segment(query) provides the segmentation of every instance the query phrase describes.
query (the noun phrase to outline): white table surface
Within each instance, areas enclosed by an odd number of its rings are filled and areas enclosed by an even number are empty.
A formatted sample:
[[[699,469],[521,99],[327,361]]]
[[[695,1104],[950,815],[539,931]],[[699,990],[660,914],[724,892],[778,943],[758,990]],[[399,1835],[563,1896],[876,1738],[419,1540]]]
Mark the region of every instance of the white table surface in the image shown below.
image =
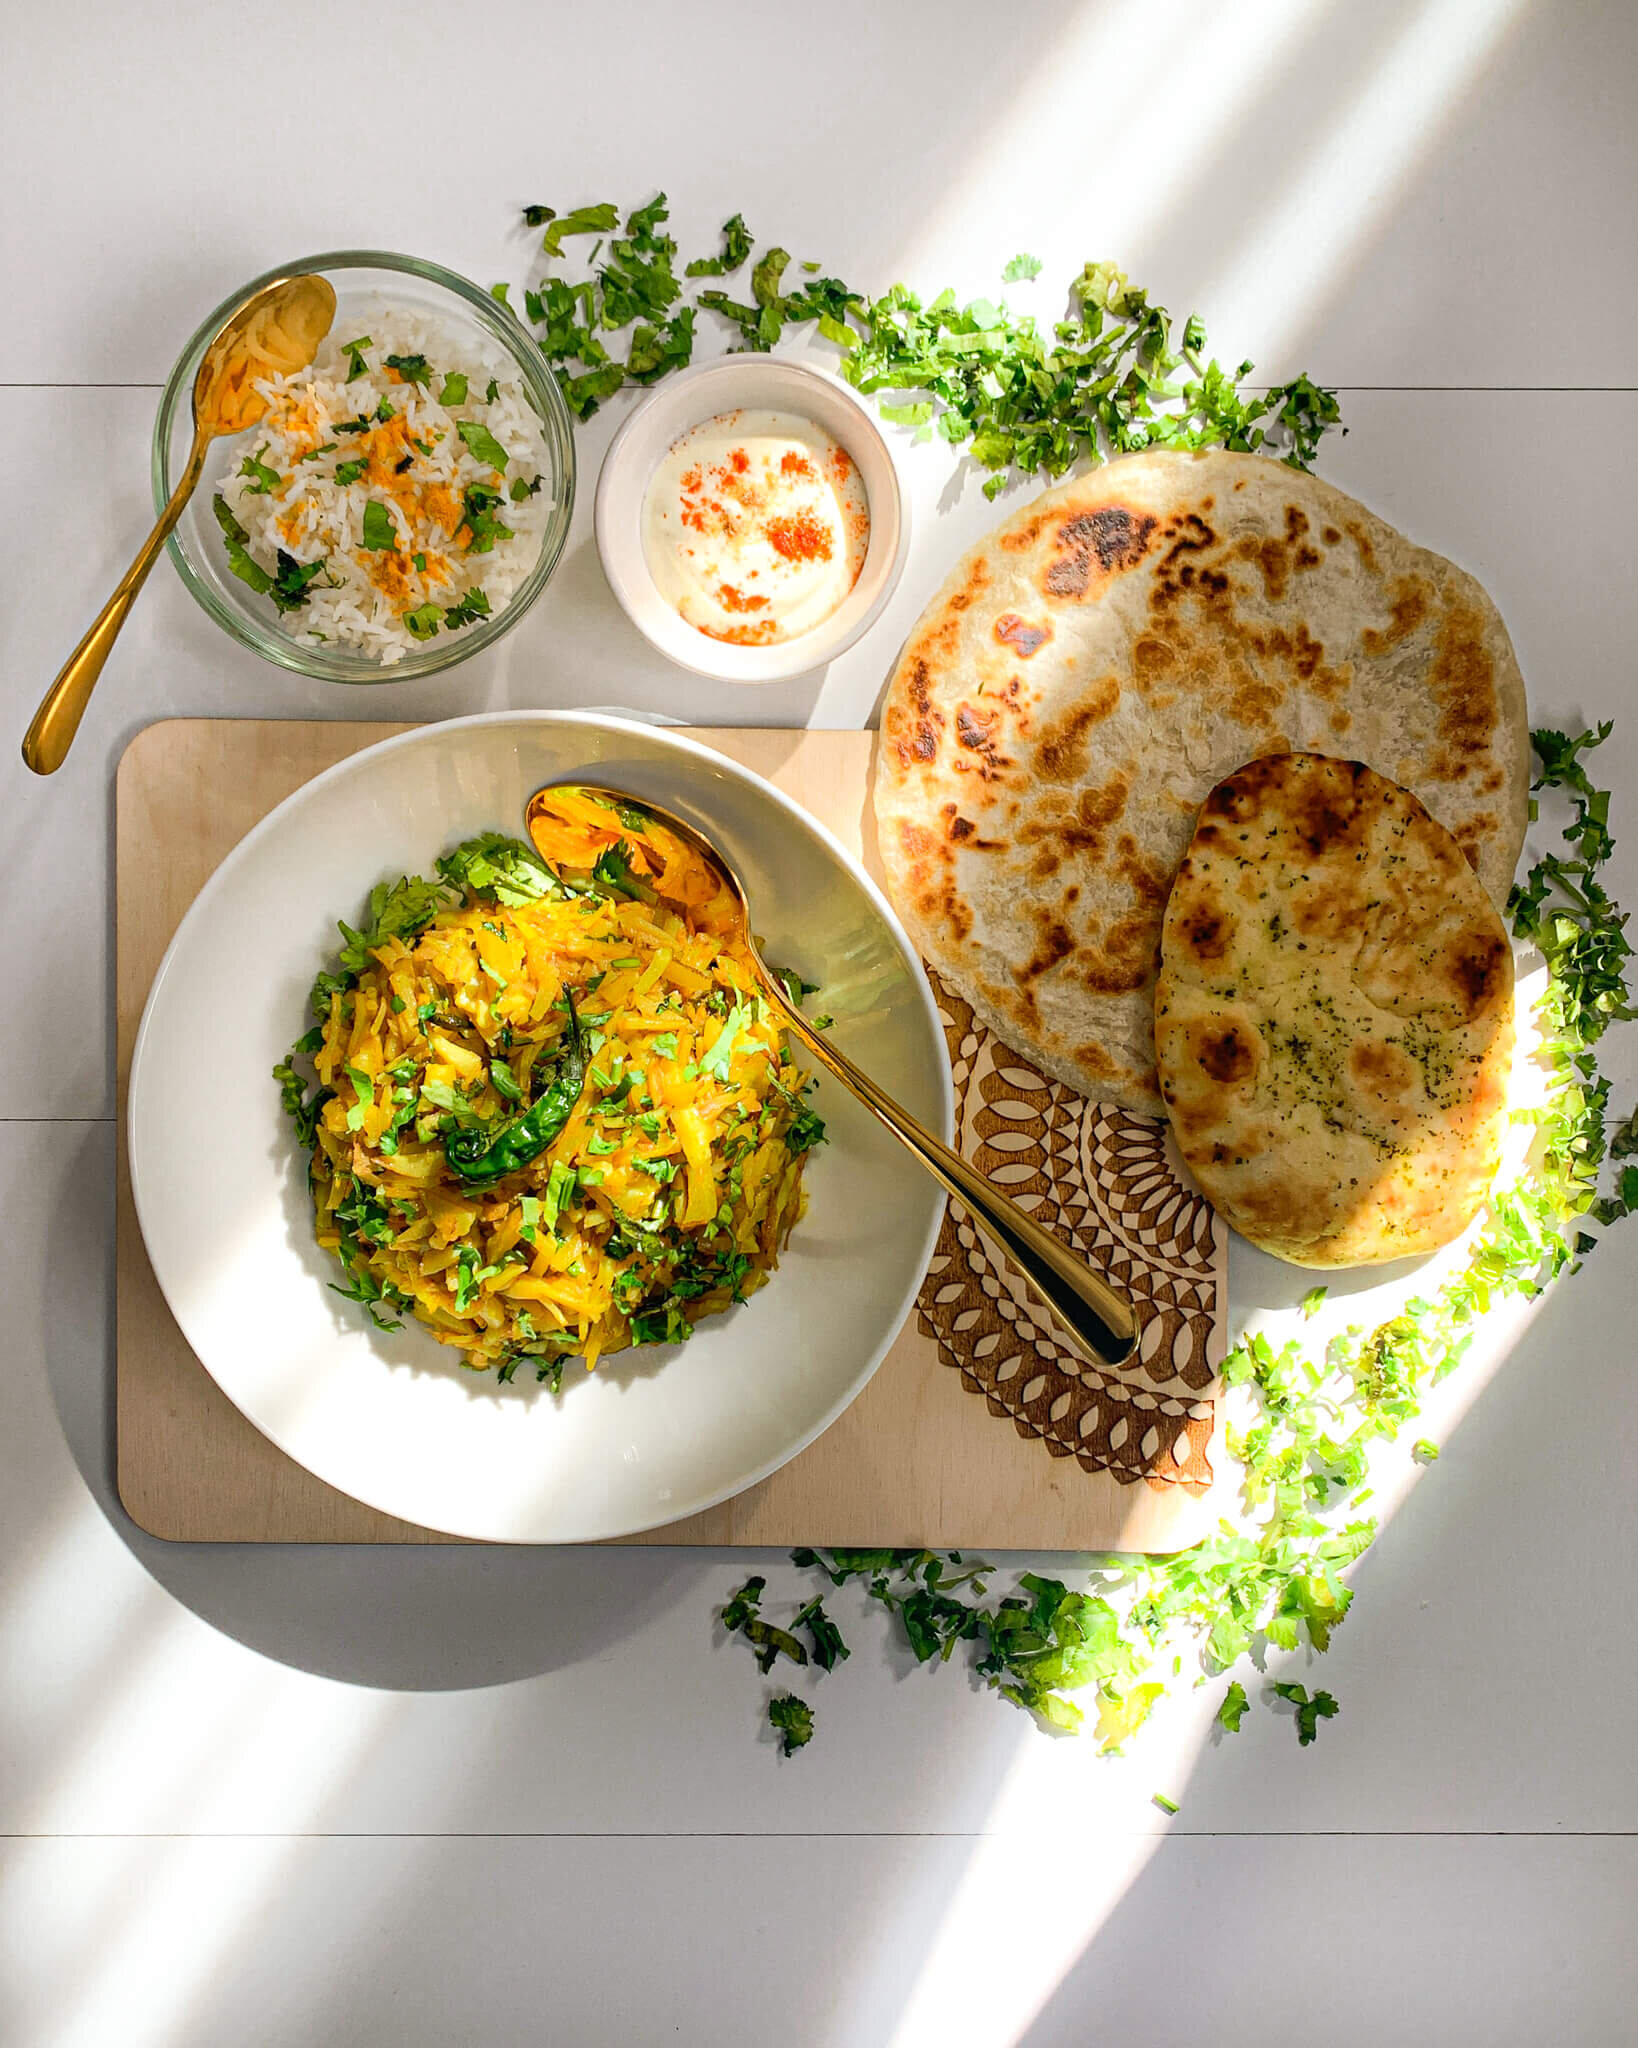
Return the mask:
[[[812,1688],[819,1738],[788,1765],[757,1734],[763,1691],[747,1655],[714,1641],[712,1610],[751,1565],[793,1589],[783,1557],[653,1550],[542,1553],[165,1547],[134,1531],[112,1495],[111,776],[130,736],[165,714],[436,717],[486,706],[621,703],[705,720],[852,725],[868,719],[899,636],[989,507],[939,448],[906,456],[918,530],[902,592],[872,639],[817,680],[738,694],[669,672],[623,622],[597,570],[588,489],[620,405],[581,433],[582,505],[556,582],[514,636],[449,679],[349,697],[280,675],[227,643],[162,564],[119,646],[70,764],[47,785],[0,758],[8,1007],[0,1042],[0,2039],[34,2048],[479,2042],[928,2044],[1260,2042],[1302,2027],[1336,2048],[1393,2043],[1607,2043],[1631,2038],[1631,1922],[1638,1899],[1637,1646],[1626,1598],[1638,1533],[1633,1226],[1537,1312],[1493,1375],[1452,1382],[1432,1431],[1447,1444],[1357,1572],[1358,1603],[1316,1676],[1343,1704],[1309,1752],[1267,1713],[1230,1741],[1205,1735],[1218,1686],[1161,1713],[1121,1761],[1048,1737],[952,1672],[906,1669],[860,1601],[838,1598],[854,1659]],[[300,251],[347,244],[413,247],[483,280],[522,274],[516,207],[669,193],[687,248],[741,207],[755,231],[862,283],[987,290],[1020,247],[1057,279],[1110,255],[1180,313],[1198,305],[1221,352],[1341,385],[1349,438],[1326,445],[1321,471],[1483,578],[1509,618],[1540,721],[1618,715],[1601,770],[1619,791],[1614,893],[1638,899],[1638,708],[1631,478],[1638,473],[1638,9],[1535,0],[1037,5],[626,6],[318,6],[22,7],[2,9],[0,437],[15,452],[0,505],[0,701],[13,734],[144,531],[156,390],[187,331],[236,282]],[[1630,1042],[1612,1060],[1629,1099],[1638,1068]]]

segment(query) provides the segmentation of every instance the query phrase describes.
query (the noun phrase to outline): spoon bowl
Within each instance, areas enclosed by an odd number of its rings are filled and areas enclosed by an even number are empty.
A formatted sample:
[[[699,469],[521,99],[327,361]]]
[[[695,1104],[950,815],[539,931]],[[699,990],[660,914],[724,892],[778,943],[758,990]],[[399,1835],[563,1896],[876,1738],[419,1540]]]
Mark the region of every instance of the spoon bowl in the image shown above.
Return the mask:
[[[784,979],[767,961],[754,934],[746,886],[728,858],[696,827],[652,801],[609,786],[579,783],[550,785],[535,792],[525,805],[525,825],[534,841],[537,822],[548,818],[552,801],[568,793],[585,797],[618,812],[623,829],[638,830],[635,820],[643,817],[681,842],[715,877],[719,894],[711,909],[719,916],[725,904],[735,937],[744,943],[766,997],[781,1011],[789,1028],[806,1050],[855,1095],[1014,1261],[1051,1310],[1067,1341],[1089,1362],[1113,1367],[1125,1363],[1135,1350],[1140,1330],[1130,1305],[1121,1294],[967,1162],[927,1130],[825,1037],[792,997]],[[668,897],[663,862],[653,880],[654,893]]]

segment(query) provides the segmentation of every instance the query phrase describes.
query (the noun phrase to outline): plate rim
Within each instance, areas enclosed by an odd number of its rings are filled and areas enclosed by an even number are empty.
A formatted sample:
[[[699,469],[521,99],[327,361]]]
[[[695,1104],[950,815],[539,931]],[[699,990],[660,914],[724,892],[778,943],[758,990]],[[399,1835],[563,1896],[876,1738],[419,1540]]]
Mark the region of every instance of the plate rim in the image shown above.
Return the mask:
[[[663,1520],[614,1518],[584,1533],[553,1536],[496,1535],[488,1531],[419,1520],[398,1505],[342,1485],[303,1458],[228,1387],[196,1347],[152,1251],[145,1215],[137,1135],[142,1083],[155,1007],[196,914],[209,904],[285,813],[378,756],[468,730],[497,726],[567,727],[642,737],[752,786],[823,847],[864,893],[910,971],[909,978],[935,1045],[946,1044],[935,995],[919,957],[886,895],[832,831],[770,780],[676,727],[653,725],[642,719],[569,709],[532,708],[481,712],[453,719],[425,721],[359,749],[310,777],[277,803],[227,851],[184,911],[152,977],[133,1042],[122,1133],[133,1207],[150,1271],[187,1347],[220,1392],[276,1448],[320,1482],[367,1506],[447,1537],[528,1548],[607,1542],[659,1530],[723,1504],[761,1483],[798,1457],[858,1399],[879,1369],[915,1308],[947,1206],[941,1192],[933,1202],[915,1275],[901,1296],[886,1334],[821,1418],[790,1447],[724,1486],[667,1506]],[[954,1077],[946,1057],[937,1063],[938,1136],[953,1143],[955,1103]]]

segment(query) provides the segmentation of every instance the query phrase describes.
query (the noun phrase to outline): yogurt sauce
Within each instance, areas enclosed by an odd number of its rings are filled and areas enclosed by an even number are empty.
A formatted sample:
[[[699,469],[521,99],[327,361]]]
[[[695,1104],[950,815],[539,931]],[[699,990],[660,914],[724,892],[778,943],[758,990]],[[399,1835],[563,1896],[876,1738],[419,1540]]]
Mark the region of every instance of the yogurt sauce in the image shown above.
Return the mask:
[[[757,646],[786,642],[812,630],[832,614],[855,587],[870,539],[868,501],[855,465],[845,450],[813,422],[796,414],[739,410],[701,422],[673,444],[656,468],[645,497],[641,522],[645,559],[658,591],[687,624],[718,641]]]

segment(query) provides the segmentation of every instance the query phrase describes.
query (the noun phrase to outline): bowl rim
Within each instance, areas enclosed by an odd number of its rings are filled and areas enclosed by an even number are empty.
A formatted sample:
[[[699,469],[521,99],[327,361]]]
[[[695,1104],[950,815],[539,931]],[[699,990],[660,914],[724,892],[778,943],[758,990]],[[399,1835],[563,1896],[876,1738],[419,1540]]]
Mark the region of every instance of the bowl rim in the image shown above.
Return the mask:
[[[670,376],[633,409],[612,440],[601,465],[594,500],[595,539],[605,578],[631,622],[670,663],[716,681],[755,686],[814,673],[855,645],[878,621],[901,581],[910,543],[910,507],[891,447],[872,411],[829,365],[805,356],[746,352],[716,357]],[[673,439],[721,410],[748,409],[755,399],[741,399],[695,411],[687,395],[716,380],[728,389],[760,382],[774,372],[820,387],[852,419],[851,433],[871,444],[891,491],[887,507],[871,504],[871,536],[860,581],[871,575],[873,557],[884,561],[879,587],[864,608],[848,619],[849,598],[809,632],[766,648],[740,648],[689,629],[660,595],[639,552],[635,576],[627,576],[615,555],[615,526],[639,510],[651,476],[635,474],[633,452],[637,432],[657,409],[680,412]]]
[[[556,474],[557,500],[543,533],[540,554],[510,599],[490,618],[406,654],[399,662],[386,666],[367,657],[306,648],[251,612],[227,605],[193,565],[176,530],[166,540],[166,551],[186,588],[205,611],[239,643],[278,666],[316,680],[368,686],[415,680],[443,671],[494,644],[522,618],[548,582],[567,546],[575,503],[577,471],[573,423],[553,372],[537,343],[510,306],[465,277],[430,259],[384,250],[340,248],[279,263],[237,289],[214,308],[185,343],[163,387],[152,436],[150,470],[156,516],[164,511],[175,481],[170,472],[170,439],[178,416],[191,407],[193,387],[204,349],[234,308],[273,280],[303,272],[327,273],[377,269],[415,278],[453,296],[516,362],[541,422]]]
[[[132,1047],[122,1131],[133,1204],[146,1250],[150,1204],[138,1138],[148,1051],[158,998],[194,921],[290,812],[378,758],[406,748],[444,744],[447,735],[485,727],[556,726],[640,736],[762,793],[796,828],[815,839],[864,893],[906,965],[909,986],[935,1046],[947,1044],[936,998],[918,953],[884,892],[830,829],[767,778],[672,727],[585,711],[544,708],[492,711],[418,725],[351,754],[303,783],[264,816],[219,862],[179,921],[150,984]],[[440,1533],[492,1541],[545,1544],[599,1542],[662,1528],[735,1498],[793,1461],[857,1400],[884,1361],[914,1309],[944,1221],[946,1203],[941,1194],[932,1204],[913,1275],[884,1325],[885,1334],[818,1420],[793,1445],[722,1486],[679,1502],[667,1502],[663,1519],[615,1520],[584,1534],[545,1538],[516,1537],[450,1527]],[[287,1442],[289,1434],[276,1417],[265,1417],[224,1386],[207,1359],[196,1353],[218,1387],[276,1447],[312,1471]],[[955,1144],[955,1084],[949,1059],[941,1056],[934,1067],[939,1107],[935,1133],[948,1145]],[[192,1338],[160,1266],[149,1255],[154,1278],[184,1337]],[[381,1512],[403,1516],[405,1504],[371,1496],[372,1490],[350,1495]]]

